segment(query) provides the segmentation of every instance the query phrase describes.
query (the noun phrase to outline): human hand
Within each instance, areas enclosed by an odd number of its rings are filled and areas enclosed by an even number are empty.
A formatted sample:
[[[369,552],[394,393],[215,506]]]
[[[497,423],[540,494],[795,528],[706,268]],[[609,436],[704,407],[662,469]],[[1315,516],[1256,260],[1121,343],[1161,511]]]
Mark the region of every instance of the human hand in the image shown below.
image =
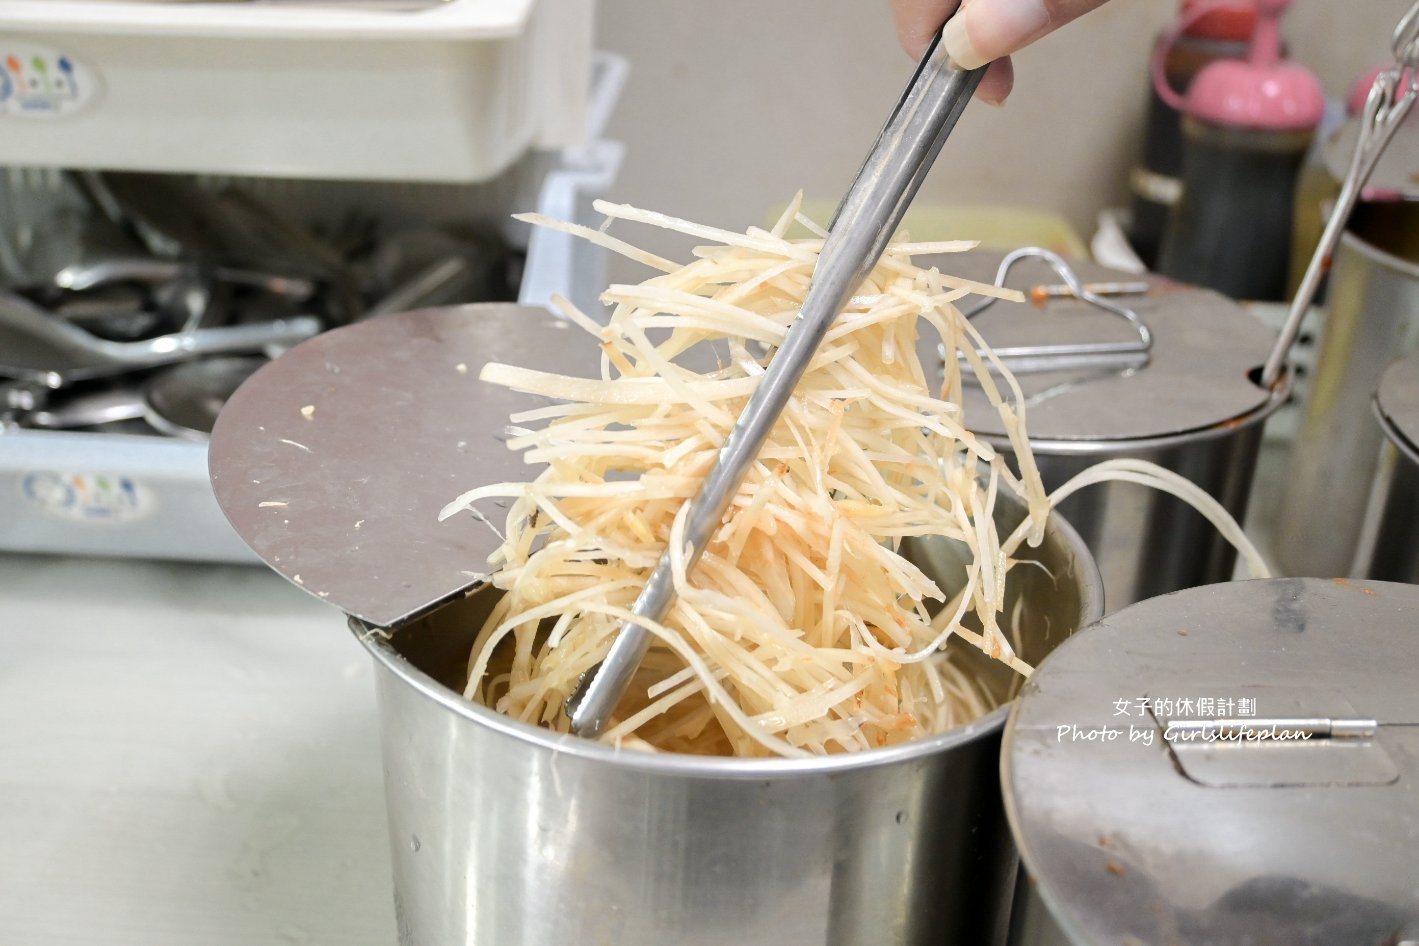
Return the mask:
[[[1013,69],[1008,55],[1103,4],[1106,0],[892,0],[895,21],[902,45],[913,58],[919,59],[932,38],[950,15],[943,37],[947,52],[955,62],[966,69],[992,63],[975,95],[992,104],[1002,104],[1013,86]],[[960,5],[959,15],[951,16]]]

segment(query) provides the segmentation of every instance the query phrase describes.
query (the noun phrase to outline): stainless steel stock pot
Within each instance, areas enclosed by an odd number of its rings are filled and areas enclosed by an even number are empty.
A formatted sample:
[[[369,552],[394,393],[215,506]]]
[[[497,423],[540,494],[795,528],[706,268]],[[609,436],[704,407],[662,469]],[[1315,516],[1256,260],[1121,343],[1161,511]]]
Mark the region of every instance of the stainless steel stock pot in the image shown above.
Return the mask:
[[[973,252],[949,259],[948,272],[1019,289],[1035,299],[1026,303],[995,302],[986,307],[961,303],[987,344],[1005,356],[1024,396],[1026,431],[1045,486],[1050,491],[1099,461],[1119,458],[1149,460],[1198,484],[1241,521],[1245,514],[1265,419],[1284,402],[1289,384],[1270,392],[1251,381],[1271,347],[1274,333],[1244,307],[1215,292],[1186,286],[1154,276],[1144,278],[1081,262],[1051,261],[1024,250],[1001,278],[1002,254]],[[1199,513],[1175,497],[1131,482],[1104,482],[1077,492],[1058,507],[1082,536],[1099,564],[1111,610],[1159,594],[1231,578],[1235,557],[1231,547]],[[1002,452],[1012,452],[1003,420],[967,371],[962,397],[966,426]],[[1075,298],[1066,290],[1058,265],[1064,265],[1083,285],[1099,287],[1108,308]],[[1029,357],[1009,358],[1009,350],[1044,349]],[[1124,353],[1103,357],[1088,352],[1109,346]],[[1148,351],[1127,351],[1141,347],[1140,325],[1147,330]],[[1134,292],[1110,291],[1131,284]],[[1003,395],[1011,394],[997,374]]]
[[[413,622],[384,631],[352,618],[351,627],[376,661],[400,941],[404,946],[592,944],[655,946],[670,944],[993,944],[1003,942],[1016,860],[1002,812],[998,778],[1000,737],[1007,707],[945,734],[886,749],[807,760],[745,760],[655,754],[595,744],[522,724],[462,699],[471,641],[498,593],[487,587]],[[1102,610],[1099,574],[1077,533],[1054,515],[1039,548],[1024,552],[1044,567],[1020,566],[1004,613],[1019,612],[1025,660],[1036,661]],[[1002,698],[1013,692],[1019,679],[1001,665],[969,651]],[[925,569],[950,564],[952,544],[940,539],[917,552]],[[997,519],[1006,528],[1023,516],[1019,505],[1002,504]]]
[[[1419,586],[1389,582],[1287,578],[1219,583],[1155,598],[1108,615],[1052,653],[1023,687],[1003,737],[1002,778],[1010,820],[1028,876],[1014,922],[1011,946],[1377,946],[1419,940],[1419,692],[1412,681],[1419,654]]]

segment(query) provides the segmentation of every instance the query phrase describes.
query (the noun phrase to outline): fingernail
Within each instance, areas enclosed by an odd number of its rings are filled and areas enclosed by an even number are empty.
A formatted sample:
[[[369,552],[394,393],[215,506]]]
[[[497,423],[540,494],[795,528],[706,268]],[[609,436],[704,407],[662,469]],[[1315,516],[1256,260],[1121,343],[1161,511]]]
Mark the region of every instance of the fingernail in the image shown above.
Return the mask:
[[[942,41],[948,55],[959,67],[966,69],[973,69],[986,64],[987,60],[981,55],[972,42],[965,27],[965,15],[964,11],[948,20],[943,30]]]
[[[958,64],[965,68],[974,68],[1013,52],[1044,29],[1049,24],[1049,13],[1043,0],[978,0],[965,7],[947,23],[943,36],[947,51]]]

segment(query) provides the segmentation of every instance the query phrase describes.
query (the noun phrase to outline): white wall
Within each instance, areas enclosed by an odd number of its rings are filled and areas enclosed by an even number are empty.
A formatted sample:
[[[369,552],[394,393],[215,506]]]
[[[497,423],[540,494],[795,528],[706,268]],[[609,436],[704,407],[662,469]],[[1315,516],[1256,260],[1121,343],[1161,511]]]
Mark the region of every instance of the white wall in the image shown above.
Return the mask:
[[[600,0],[598,44],[630,58],[633,75],[610,134],[628,143],[629,153],[615,199],[734,228],[763,222],[767,210],[799,189],[833,203],[846,187],[912,67],[896,43],[886,0]],[[1097,209],[1125,201],[1125,176],[1137,152],[1145,93],[1146,62],[1154,33],[1172,19],[1173,0],[1116,0],[1016,57],[1017,88],[1005,108],[969,107],[921,194],[920,201],[1025,205],[1060,212],[1087,238]],[[1317,71],[1329,95],[1342,95],[1356,76],[1388,55],[1389,33],[1410,0],[1296,0],[1283,29],[1295,57]]]

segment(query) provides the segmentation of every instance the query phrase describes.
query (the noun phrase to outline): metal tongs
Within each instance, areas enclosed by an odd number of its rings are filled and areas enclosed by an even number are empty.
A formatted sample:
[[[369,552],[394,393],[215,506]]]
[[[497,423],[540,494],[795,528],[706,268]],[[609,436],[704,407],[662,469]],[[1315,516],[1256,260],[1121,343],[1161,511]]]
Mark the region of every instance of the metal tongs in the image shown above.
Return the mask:
[[[1360,121],[1355,149],[1335,204],[1293,300],[1278,338],[1264,366],[1261,377],[1262,387],[1271,388],[1276,384],[1284,369],[1288,353],[1298,334],[1303,319],[1329,266],[1351,212],[1362,190],[1398,127],[1402,124],[1419,94],[1419,2],[1415,2],[1399,22],[1392,37],[1393,65],[1377,75],[1368,94]]]
[[[949,58],[938,32],[832,220],[803,305],[689,507],[685,533],[689,567],[693,567],[790,398],[795,387],[842,307],[876,264],[944,142],[982,78],[985,67],[964,71]],[[625,621],[602,663],[585,674],[566,704],[573,732],[585,738],[598,738],[640,664],[652,640],[649,630],[632,621]],[[674,599],[671,552],[665,552],[631,610],[634,615],[649,622],[661,621]]]

